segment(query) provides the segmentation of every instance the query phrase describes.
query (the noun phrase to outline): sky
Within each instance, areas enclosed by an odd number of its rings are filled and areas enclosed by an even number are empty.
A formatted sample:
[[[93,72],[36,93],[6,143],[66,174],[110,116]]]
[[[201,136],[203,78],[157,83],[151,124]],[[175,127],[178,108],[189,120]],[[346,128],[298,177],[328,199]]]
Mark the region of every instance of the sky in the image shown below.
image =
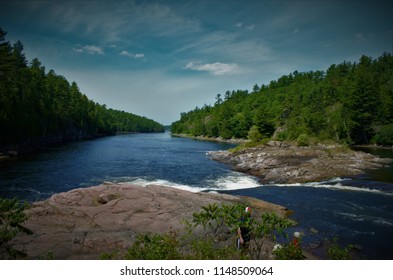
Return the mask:
[[[325,70],[331,65],[345,61],[356,62],[363,54],[376,59],[385,52],[393,53],[393,1],[377,0],[323,0],[283,1],[246,0],[228,1],[222,0],[198,1],[176,0],[158,1],[88,1],[36,1],[0,0],[0,27],[7,32],[6,40],[12,42],[21,41],[28,61],[38,57],[48,72],[51,68],[59,75],[64,76],[70,83],[75,81],[83,93],[93,100],[110,108],[122,110],[150,118],[167,125],[180,118],[180,113],[205,105],[213,105],[217,94],[223,95],[227,90],[251,90],[255,84],[261,85],[293,72]]]

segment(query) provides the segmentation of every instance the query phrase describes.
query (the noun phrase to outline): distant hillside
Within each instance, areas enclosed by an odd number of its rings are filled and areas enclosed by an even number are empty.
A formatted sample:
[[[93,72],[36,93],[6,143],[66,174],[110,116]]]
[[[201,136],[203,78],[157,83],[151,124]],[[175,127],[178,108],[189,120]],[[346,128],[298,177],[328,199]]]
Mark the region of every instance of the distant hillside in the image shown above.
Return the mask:
[[[34,141],[56,142],[129,132],[164,132],[164,126],[150,119],[121,111],[106,108],[106,106],[96,103],[80,92],[75,81],[71,84],[63,77],[50,70],[47,74],[37,57],[28,63],[23,52],[23,44],[19,41],[12,46],[5,39],[6,33],[0,27],[0,144],[11,144]]]
[[[392,54],[385,53],[376,60],[363,55],[357,63],[345,62],[338,65],[331,65],[327,71],[320,71],[300,73],[296,71],[262,86],[255,85],[251,93],[245,90],[228,91],[222,96],[218,94],[214,105],[195,109],[186,113],[181,113],[181,118],[172,124],[172,133],[181,133],[197,136],[201,135],[210,137],[239,138],[256,137],[260,139],[274,137],[280,140],[297,140],[300,136],[302,141],[313,139],[318,141],[325,140],[332,140],[336,142],[351,144],[366,144],[375,143],[385,145],[393,145],[393,59]]]

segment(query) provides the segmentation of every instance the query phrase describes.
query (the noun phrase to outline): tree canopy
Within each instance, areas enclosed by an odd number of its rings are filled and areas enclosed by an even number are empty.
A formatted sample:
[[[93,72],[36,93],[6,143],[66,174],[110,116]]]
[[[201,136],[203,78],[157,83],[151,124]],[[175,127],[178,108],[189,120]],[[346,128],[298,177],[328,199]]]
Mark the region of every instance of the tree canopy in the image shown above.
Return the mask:
[[[110,109],[89,99],[85,94],[81,93],[76,82],[69,83],[64,76],[56,74],[54,70],[47,72],[41,62],[36,58],[29,63],[24,55],[22,42],[18,41],[12,45],[6,41],[6,32],[0,28],[0,144],[11,144],[40,139],[58,139],[55,141],[62,141],[94,137],[126,132],[161,132],[165,130],[162,125],[150,119],[122,111]]]
[[[393,134],[393,54],[385,53],[377,59],[362,56],[358,62],[351,63],[346,61],[337,65],[333,64],[326,71],[294,72],[271,81],[269,85],[254,85],[251,94],[246,90],[227,91],[224,95],[224,101],[221,94],[217,94],[217,102],[212,106],[197,107],[193,110],[186,113],[181,113],[180,119],[172,124],[172,133],[182,133],[197,136],[201,135],[210,137],[237,138],[247,138],[248,134],[255,135],[257,129],[262,138],[269,138],[273,136],[281,140],[296,140],[301,134],[321,140],[332,140],[336,142],[351,144],[366,144],[373,143],[389,145],[393,142],[388,136]]]

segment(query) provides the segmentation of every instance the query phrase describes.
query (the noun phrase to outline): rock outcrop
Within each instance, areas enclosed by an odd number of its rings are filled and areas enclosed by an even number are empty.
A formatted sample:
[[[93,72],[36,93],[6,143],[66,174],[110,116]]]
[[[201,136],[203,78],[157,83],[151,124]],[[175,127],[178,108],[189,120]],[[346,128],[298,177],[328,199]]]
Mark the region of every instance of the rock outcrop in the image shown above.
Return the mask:
[[[287,210],[283,207],[252,198],[231,196],[225,194],[203,193],[193,193],[177,189],[152,185],[142,187],[126,184],[105,183],[95,187],[77,189],[64,193],[56,194],[44,201],[34,203],[28,211],[29,218],[25,226],[33,231],[33,235],[20,235],[13,242],[16,249],[25,251],[30,259],[42,258],[67,259],[97,259],[104,253],[110,253],[117,250],[125,250],[132,245],[138,233],[163,233],[171,230],[182,230],[184,225],[180,222],[184,219],[191,219],[194,212],[199,212],[202,206],[214,203],[245,203],[251,205],[257,211],[273,211],[282,216],[287,214]]]
[[[258,177],[262,183],[299,183],[324,180],[336,177],[356,175],[362,173],[367,169],[379,168],[392,161],[389,159],[382,159],[373,155],[358,151],[354,151],[341,146],[335,145],[328,146],[322,145],[300,147],[277,141],[271,141],[264,145],[253,148],[248,148],[237,152],[223,151],[208,152],[212,159],[232,165],[235,170],[253,175]]]

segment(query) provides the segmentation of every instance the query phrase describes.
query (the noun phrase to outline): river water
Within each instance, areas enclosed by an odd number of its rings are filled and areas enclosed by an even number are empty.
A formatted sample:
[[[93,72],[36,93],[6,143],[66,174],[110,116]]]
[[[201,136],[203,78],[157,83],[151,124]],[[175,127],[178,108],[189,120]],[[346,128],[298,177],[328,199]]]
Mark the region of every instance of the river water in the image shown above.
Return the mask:
[[[229,166],[213,161],[206,155],[207,151],[227,149],[233,146],[229,144],[199,141],[190,139],[171,137],[168,132],[156,134],[132,134],[107,137],[89,141],[75,142],[48,149],[38,154],[26,156],[10,161],[0,162],[0,196],[10,198],[15,197],[32,202],[45,199],[56,193],[67,191],[72,189],[97,185],[104,181],[121,182],[129,182],[142,186],[152,183],[193,191],[212,191],[251,196],[282,205],[294,211],[291,217],[299,223],[293,230],[299,230],[305,233],[304,243],[314,243],[326,238],[330,239],[338,237],[341,244],[356,244],[362,248],[359,252],[360,257],[370,259],[393,259],[393,165],[377,170],[368,171],[366,175],[349,178],[335,178],[329,181],[303,184],[283,185],[260,185],[256,178],[231,170]],[[370,151],[381,156],[393,158],[393,152],[389,150]],[[311,227],[317,231],[310,232]]]

